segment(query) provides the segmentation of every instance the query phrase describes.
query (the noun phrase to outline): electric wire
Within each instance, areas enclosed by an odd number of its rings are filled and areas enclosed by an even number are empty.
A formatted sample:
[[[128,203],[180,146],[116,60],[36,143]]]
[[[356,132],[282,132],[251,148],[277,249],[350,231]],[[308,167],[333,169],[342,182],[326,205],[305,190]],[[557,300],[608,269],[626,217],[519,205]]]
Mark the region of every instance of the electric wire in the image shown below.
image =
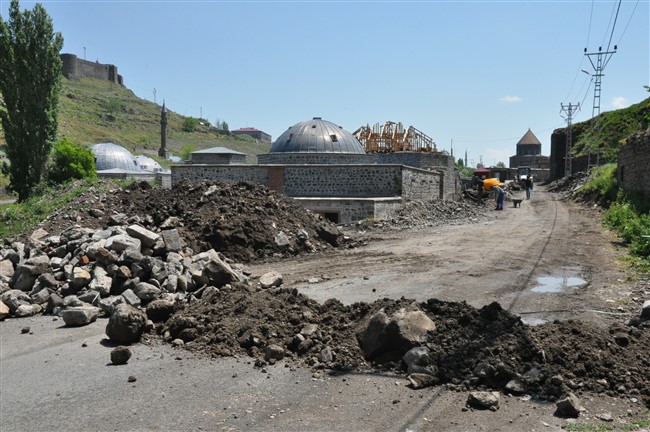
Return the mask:
[[[629,19],[617,43],[617,45],[619,45],[630,24],[631,21],[635,13],[639,3],[639,0],[637,0],[631,14]]]
[[[609,34],[610,26],[612,23],[613,18],[615,14],[616,8],[616,0],[615,0],[614,5],[614,6],[610,15],[609,21],[607,27],[605,31],[605,34],[601,43],[601,47],[603,46],[608,34]]]
[[[615,29],[616,24],[619,13],[622,0],[619,0],[617,9],[613,24],[612,29],[607,47],[607,51],[609,51],[611,44],[611,43]]]

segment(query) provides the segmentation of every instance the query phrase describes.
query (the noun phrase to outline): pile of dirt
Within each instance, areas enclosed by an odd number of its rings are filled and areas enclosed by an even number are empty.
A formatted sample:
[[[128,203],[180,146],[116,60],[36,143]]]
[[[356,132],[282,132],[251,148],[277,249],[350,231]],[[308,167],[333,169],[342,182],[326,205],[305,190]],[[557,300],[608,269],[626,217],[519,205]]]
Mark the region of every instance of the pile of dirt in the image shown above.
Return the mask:
[[[135,220],[147,229],[177,228],[182,237],[195,253],[213,249],[238,262],[248,262],[264,258],[289,256],[326,250],[340,245],[343,239],[336,225],[318,215],[312,213],[285,196],[253,183],[228,184],[224,183],[202,183],[198,184],[182,183],[171,189],[153,188],[149,182],[137,182],[125,188],[111,187],[110,183],[89,189],[64,208],[52,214],[40,227],[51,233],[58,233],[77,223],[92,229],[99,229]]]
[[[494,389],[513,394],[531,394],[547,400],[555,400],[570,392],[588,391],[643,399],[650,408],[650,322],[636,322],[632,325],[614,325],[607,334],[577,322],[556,322],[532,327],[523,324],[520,319],[504,310],[495,302],[478,310],[464,303],[439,301],[434,298],[420,304],[406,299],[396,300],[383,299],[372,303],[358,303],[348,306],[332,299],[321,305],[294,290],[280,288],[267,290],[234,286],[224,288],[211,303],[202,302],[186,305],[165,323],[157,325],[157,333],[169,341],[184,337],[186,349],[212,356],[250,355],[259,367],[281,360],[289,367],[309,366],[313,368],[337,371],[388,371],[408,375],[407,367],[402,358],[404,351],[369,362],[364,357],[358,339],[371,317],[382,309],[388,314],[401,308],[422,310],[437,325],[419,345],[427,350],[426,372],[434,377],[432,383],[440,383],[459,390],[478,389]]]
[[[393,214],[389,219],[383,220],[367,220],[356,223],[355,226],[360,228],[393,229],[398,229],[421,228],[472,223],[479,223],[488,219],[485,205],[480,205],[468,199],[458,201],[433,201],[427,202],[419,200],[408,201]]]
[[[547,190],[558,194],[563,197],[569,197],[579,191],[589,179],[589,172],[578,172],[569,176],[550,182],[547,186]]]

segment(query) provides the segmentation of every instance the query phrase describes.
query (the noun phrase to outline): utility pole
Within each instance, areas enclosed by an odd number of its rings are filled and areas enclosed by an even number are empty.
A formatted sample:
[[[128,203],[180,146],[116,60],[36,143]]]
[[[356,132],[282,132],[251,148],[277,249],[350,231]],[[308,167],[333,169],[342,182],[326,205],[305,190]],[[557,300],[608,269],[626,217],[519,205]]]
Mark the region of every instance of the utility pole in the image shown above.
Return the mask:
[[[607,51],[602,51],[602,47],[598,47],[598,52],[587,53],[587,48],[584,48],[584,53],[588,58],[595,72],[592,75],[594,79],[594,98],[592,112],[592,118],[600,114],[601,79],[604,76],[603,71],[614,53],[616,53],[617,45],[614,45],[613,51],[605,50]]]
[[[571,162],[572,158],[571,152],[572,142],[572,122],[573,116],[580,106],[580,103],[574,104],[570,103],[567,105],[561,103],[561,111],[560,115],[565,118],[567,122],[567,136],[566,140],[565,163],[565,177],[571,176],[572,172],[572,166]],[[562,114],[565,112],[566,116]]]

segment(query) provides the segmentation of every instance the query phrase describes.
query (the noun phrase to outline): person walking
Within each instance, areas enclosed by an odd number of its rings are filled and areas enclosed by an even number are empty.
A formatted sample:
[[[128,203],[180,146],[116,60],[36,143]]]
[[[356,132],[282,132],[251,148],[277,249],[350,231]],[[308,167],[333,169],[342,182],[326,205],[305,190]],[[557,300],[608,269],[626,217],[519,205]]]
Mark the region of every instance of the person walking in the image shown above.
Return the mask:
[[[496,186],[493,188],[495,192],[496,206],[495,210],[504,210],[505,192],[500,186]]]
[[[529,200],[531,195],[531,192],[533,187],[533,183],[532,179],[529,174],[526,178],[525,183],[526,195],[526,199]]]

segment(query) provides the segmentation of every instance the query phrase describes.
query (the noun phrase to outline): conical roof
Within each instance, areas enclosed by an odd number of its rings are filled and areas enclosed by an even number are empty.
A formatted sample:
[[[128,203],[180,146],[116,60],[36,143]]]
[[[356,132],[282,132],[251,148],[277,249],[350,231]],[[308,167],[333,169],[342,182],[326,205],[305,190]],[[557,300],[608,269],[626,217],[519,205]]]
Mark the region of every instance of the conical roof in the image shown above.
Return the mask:
[[[329,121],[323,120],[319,117],[315,117],[311,120],[305,121],[298,123],[291,127],[276,139],[272,146],[270,153],[332,153],[365,154],[365,150],[356,137],[339,126]]]
[[[541,145],[541,143],[535,135],[531,130],[530,127],[527,132],[524,135],[519,141],[516,145],[521,145],[532,144]]]

